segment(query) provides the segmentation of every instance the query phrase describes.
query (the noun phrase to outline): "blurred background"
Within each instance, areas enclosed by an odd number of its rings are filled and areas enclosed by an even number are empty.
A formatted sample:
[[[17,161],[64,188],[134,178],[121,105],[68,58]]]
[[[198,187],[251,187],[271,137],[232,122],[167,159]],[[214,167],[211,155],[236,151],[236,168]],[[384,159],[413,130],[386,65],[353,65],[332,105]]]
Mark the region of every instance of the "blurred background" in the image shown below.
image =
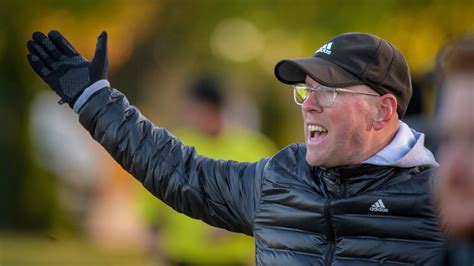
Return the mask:
[[[290,143],[304,141],[299,107],[293,104],[291,88],[276,81],[273,72],[274,65],[279,59],[311,56],[315,50],[336,34],[351,31],[370,32],[388,40],[404,53],[411,68],[414,85],[414,98],[406,118],[412,126],[430,135],[431,117],[436,109],[437,96],[433,69],[437,52],[450,39],[474,31],[474,6],[470,0],[358,0],[334,1],[286,0],[173,0],[81,0],[74,1],[46,0],[42,1],[4,0],[0,2],[0,115],[1,119],[0,142],[0,265],[146,265],[167,264],[150,250],[150,227],[141,205],[140,185],[111,160],[80,126],[74,113],[65,105],[57,105],[58,98],[33,72],[26,59],[26,43],[34,31],[47,32],[53,28],[62,32],[82,55],[90,59],[94,52],[96,37],[105,29],[109,35],[109,79],[113,87],[121,90],[142,113],[157,125],[178,131],[191,125],[188,119],[193,109],[184,104],[187,90],[193,82],[207,75],[218,77],[227,99],[222,114],[224,127],[259,134],[268,152],[260,156],[266,156]],[[248,262],[254,262],[251,253]]]

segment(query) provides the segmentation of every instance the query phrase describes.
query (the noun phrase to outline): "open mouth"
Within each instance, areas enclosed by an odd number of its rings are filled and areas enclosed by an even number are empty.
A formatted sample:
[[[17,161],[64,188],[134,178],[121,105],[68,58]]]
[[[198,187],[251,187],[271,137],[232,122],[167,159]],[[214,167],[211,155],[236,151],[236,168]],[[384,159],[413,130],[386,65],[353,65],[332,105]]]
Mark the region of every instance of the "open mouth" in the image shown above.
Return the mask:
[[[307,128],[309,133],[308,136],[308,141],[307,139],[308,144],[318,144],[322,142],[327,137],[328,131],[327,129],[319,125],[308,124]]]

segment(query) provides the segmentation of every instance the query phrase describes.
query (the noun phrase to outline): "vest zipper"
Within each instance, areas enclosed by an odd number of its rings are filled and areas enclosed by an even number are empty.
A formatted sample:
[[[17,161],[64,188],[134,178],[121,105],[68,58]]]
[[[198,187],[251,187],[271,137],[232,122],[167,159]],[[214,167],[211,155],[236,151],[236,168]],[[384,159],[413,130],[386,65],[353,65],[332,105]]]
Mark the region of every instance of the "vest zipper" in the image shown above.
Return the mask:
[[[335,182],[337,186],[338,190],[338,195],[340,199],[342,193],[341,192],[341,183],[340,176],[336,176],[336,182]]]
[[[339,198],[345,198],[346,196],[346,190],[345,183],[341,181],[341,178],[342,177],[338,176],[336,178],[336,184],[338,188],[338,193]]]
[[[324,212],[327,224],[327,230],[326,235],[329,246],[326,254],[325,265],[331,265],[331,264],[333,260],[335,249],[335,235],[333,226],[332,221],[332,215],[330,207],[330,203],[331,201],[329,198],[325,203]]]

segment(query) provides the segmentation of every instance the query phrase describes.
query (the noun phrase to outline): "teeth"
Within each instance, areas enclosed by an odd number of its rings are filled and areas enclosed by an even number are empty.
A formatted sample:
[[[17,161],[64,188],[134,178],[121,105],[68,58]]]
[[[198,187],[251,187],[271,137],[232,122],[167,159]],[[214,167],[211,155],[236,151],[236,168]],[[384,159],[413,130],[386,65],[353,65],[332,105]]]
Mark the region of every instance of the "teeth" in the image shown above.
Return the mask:
[[[320,126],[314,125],[308,125],[308,130],[311,131],[323,132],[327,132],[327,129],[324,128]]]

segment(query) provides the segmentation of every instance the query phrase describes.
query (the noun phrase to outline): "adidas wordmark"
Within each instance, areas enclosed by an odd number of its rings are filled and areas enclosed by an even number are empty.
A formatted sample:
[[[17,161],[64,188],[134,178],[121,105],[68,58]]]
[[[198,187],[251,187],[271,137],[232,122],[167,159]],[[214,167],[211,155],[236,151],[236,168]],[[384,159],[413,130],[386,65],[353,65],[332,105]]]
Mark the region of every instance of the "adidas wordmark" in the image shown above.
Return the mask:
[[[328,42],[330,43],[325,44],[316,51],[315,53],[321,52],[325,53],[329,55],[331,54],[331,49],[333,42]]]
[[[369,210],[375,212],[388,212],[388,210],[385,206],[382,200],[380,198],[379,200],[372,204],[372,205]]]

